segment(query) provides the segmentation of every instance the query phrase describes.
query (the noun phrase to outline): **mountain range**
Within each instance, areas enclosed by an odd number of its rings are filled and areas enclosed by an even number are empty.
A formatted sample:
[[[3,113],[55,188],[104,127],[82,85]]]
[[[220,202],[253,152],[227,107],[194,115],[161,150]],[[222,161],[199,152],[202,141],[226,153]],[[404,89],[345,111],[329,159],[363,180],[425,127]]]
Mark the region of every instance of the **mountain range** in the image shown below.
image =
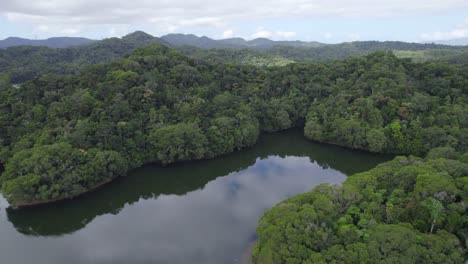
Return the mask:
[[[78,37],[58,37],[50,38],[43,40],[36,40],[14,37],[10,37],[0,41],[0,48],[6,48],[14,46],[45,46],[51,48],[64,48],[74,46],[78,46],[90,44],[97,41],[95,40]]]
[[[204,49],[220,48],[229,49],[247,49],[266,50],[278,46],[282,46],[298,48],[315,48],[333,45],[342,45],[346,43],[334,44],[326,44],[314,41],[310,42],[300,41],[276,41],[265,38],[258,38],[251,40],[246,40],[242,38],[232,38],[216,40],[205,36],[199,37],[192,34],[169,34],[158,38],[141,31],[137,31],[121,38],[123,39],[133,39],[139,43],[152,43],[156,42],[164,45],[176,47],[185,46],[192,46]],[[0,48],[6,48],[16,46],[45,46],[51,48],[63,48],[87,45],[100,41],[78,37],[56,37],[43,40],[34,40],[15,37],[10,37],[0,41]],[[440,41],[434,45],[455,46],[468,45],[468,38],[449,41]],[[433,48],[434,43],[411,43],[414,50],[419,50],[429,48]],[[393,41],[377,42],[379,41],[359,41],[350,43],[406,43],[408,42]],[[451,47],[442,47],[446,49]]]
[[[111,62],[127,55],[137,48],[143,47],[151,44],[159,44],[178,51],[195,59],[220,63],[245,64],[262,67],[283,66],[294,62],[315,61],[325,61],[341,59],[351,56],[359,56],[368,54],[374,51],[391,51],[399,57],[411,59],[418,62],[434,61],[455,64],[463,64],[468,62],[468,46],[454,46],[434,44],[411,43],[394,41],[361,41],[336,44],[326,44],[315,42],[289,41],[277,41],[261,38],[248,41],[240,38],[217,40],[193,35],[171,34],[158,38],[141,31],[137,31],[120,38],[111,38],[100,40],[94,40],[78,38],[56,38],[40,41],[10,38],[0,41],[0,47],[0,77],[7,75],[12,83],[20,83],[48,73],[63,74],[76,73],[81,67],[95,64]]]
[[[448,45],[460,46],[464,46],[468,45],[468,37],[466,38],[461,38],[450,40],[438,41],[435,43],[439,44]]]
[[[199,37],[192,34],[171,34],[165,35],[160,38],[154,37],[142,31],[137,31],[121,38],[123,39],[133,38],[140,43],[145,42],[153,42],[156,38],[158,43],[170,46],[193,46],[206,49],[215,48],[220,48],[241,49],[245,48],[258,49],[267,49],[276,46],[307,47],[318,47],[326,44],[316,42],[292,41],[275,41],[265,38],[259,38],[247,41],[247,40],[240,38],[233,38],[217,40],[209,38],[205,36]],[[10,37],[0,41],[0,48],[5,48],[17,46],[43,46],[51,48],[63,48],[86,45],[98,42],[98,40],[76,37],[57,37],[40,40],[36,40],[14,37]]]

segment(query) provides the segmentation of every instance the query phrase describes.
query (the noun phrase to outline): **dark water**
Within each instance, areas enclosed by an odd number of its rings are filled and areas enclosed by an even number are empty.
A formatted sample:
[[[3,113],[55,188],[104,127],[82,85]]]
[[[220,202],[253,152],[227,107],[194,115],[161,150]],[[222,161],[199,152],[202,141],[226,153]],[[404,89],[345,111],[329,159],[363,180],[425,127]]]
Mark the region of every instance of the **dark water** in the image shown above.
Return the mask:
[[[18,210],[5,209],[8,205],[0,196],[0,263],[16,264],[21,263],[49,264],[62,263],[201,263],[206,264],[239,263],[243,250],[255,237],[255,227],[263,212],[287,197],[308,191],[321,182],[340,183],[349,175],[371,168],[389,158],[311,142],[304,139],[300,130],[291,130],[285,132],[261,136],[257,145],[253,148],[211,160],[185,163],[162,168],[155,165],[146,166],[98,190],[77,199],[41,207]]]

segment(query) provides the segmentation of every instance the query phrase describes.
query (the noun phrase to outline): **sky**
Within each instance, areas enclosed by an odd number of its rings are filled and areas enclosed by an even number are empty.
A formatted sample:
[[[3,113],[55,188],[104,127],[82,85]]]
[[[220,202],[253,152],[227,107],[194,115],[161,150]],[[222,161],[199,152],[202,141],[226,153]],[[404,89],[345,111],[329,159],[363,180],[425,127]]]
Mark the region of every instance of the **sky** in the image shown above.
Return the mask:
[[[60,36],[77,36],[98,39],[123,36],[139,29],[157,37],[170,33],[187,33],[219,39],[234,37],[249,39],[264,37],[276,40],[299,40],[332,43],[361,40],[396,40],[414,42],[433,42],[464,38],[468,38],[468,0],[462,0],[310,0],[187,0],[1,0],[0,9],[0,40],[12,36],[36,39]]]

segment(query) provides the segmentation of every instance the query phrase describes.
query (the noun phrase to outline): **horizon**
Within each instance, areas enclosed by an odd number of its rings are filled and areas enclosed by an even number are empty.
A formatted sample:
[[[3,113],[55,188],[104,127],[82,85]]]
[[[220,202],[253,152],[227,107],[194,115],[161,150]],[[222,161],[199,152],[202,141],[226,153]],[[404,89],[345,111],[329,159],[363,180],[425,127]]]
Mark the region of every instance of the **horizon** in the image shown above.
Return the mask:
[[[438,41],[431,41],[421,42],[398,40],[385,40],[367,39],[347,41],[329,43],[325,42],[321,42],[317,40],[309,40],[289,39],[285,39],[277,40],[265,37],[249,38],[244,38],[240,36],[234,36],[227,38],[212,38],[208,36],[203,35],[199,35],[191,33],[179,33],[177,32],[156,36],[141,30],[136,30],[136,31],[128,33],[124,35],[107,37],[100,39],[90,38],[83,36],[65,35],[61,35],[53,36],[45,38],[27,38],[19,36],[9,36],[0,40],[0,41],[4,41],[10,38],[15,38],[28,40],[39,41],[43,41],[56,38],[83,38],[95,41],[99,41],[107,39],[115,38],[119,38],[121,39],[127,36],[138,32],[142,32],[156,38],[161,38],[165,36],[172,35],[182,35],[189,36],[191,35],[200,38],[206,37],[213,40],[241,39],[245,41],[251,41],[261,39],[265,39],[273,41],[287,41],[292,42],[297,41],[310,43],[315,42],[322,44],[329,44],[331,45],[336,44],[358,42],[370,42],[374,41],[379,42],[400,42],[422,44],[438,44]],[[468,44],[458,45],[459,46],[464,46]],[[461,40],[459,39],[452,39],[455,40]],[[443,40],[439,42],[444,42]]]
[[[315,41],[323,43],[336,43],[373,40],[378,41],[396,41],[422,43],[441,42],[468,38],[468,2],[460,0],[417,0],[410,2],[400,0],[396,1],[380,1],[378,5],[368,0],[362,0],[352,3],[341,0],[317,0],[313,1],[299,0],[277,0],[225,1],[221,3],[217,1],[178,0],[158,2],[139,0],[129,2],[122,0],[84,0],[79,2],[68,0],[39,0],[32,2],[28,0],[5,0],[0,11],[0,40],[12,36],[29,39],[44,39],[64,36],[89,38],[97,40],[126,35],[139,29],[154,36],[161,36],[171,33],[191,34],[217,39],[237,37],[245,39],[266,38],[278,41],[283,40]]]

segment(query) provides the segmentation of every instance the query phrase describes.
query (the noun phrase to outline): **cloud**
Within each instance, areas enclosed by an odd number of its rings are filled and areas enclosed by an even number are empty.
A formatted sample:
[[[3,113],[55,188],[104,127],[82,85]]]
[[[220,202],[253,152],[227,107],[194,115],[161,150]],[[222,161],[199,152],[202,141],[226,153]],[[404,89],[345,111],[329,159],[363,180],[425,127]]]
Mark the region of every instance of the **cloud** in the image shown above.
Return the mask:
[[[352,41],[357,41],[361,39],[361,38],[360,34],[356,33],[351,33],[347,35],[347,38]]]
[[[324,34],[324,38],[328,40],[332,38],[333,38],[333,34],[329,32],[328,32]]]
[[[295,37],[297,35],[296,32],[286,31],[277,31],[276,34],[279,38],[288,39]]]
[[[269,31],[264,29],[263,27],[259,27],[255,33],[253,35],[252,33],[252,38],[268,38],[272,37],[273,33]]]
[[[109,36],[115,37],[120,36],[127,34],[131,31],[129,25],[112,25],[109,30]]]
[[[468,37],[468,17],[463,23],[458,25],[453,29],[449,31],[444,32],[442,31],[438,31],[430,33],[424,33],[420,35],[421,40],[426,41],[433,41],[450,40],[464,38]]]
[[[262,38],[281,39],[290,39],[296,36],[296,32],[278,30],[280,31],[274,31],[268,30],[263,27],[258,27],[256,31],[256,32],[251,35],[251,38],[255,39],[256,38]]]
[[[226,30],[225,30],[222,35],[223,40],[224,39],[228,38],[232,38],[234,35],[234,31],[230,29]]]
[[[94,29],[98,27],[112,27],[112,25],[147,25],[157,31],[171,31],[175,29],[194,27],[206,27],[217,28],[229,26],[237,21],[285,18],[335,17],[391,17],[445,14],[451,10],[463,10],[468,8],[468,0],[416,0],[410,1],[396,0],[379,1],[378,5],[372,0],[358,0],[354,1],[338,0],[253,0],[246,1],[232,0],[219,1],[215,0],[162,0],[158,1],[140,0],[37,0],[2,0],[0,15],[4,16],[11,21],[30,25],[36,28],[47,26],[51,33],[58,29],[58,32],[80,32]],[[271,32],[264,29],[258,36],[289,34],[291,36],[290,32]]]

